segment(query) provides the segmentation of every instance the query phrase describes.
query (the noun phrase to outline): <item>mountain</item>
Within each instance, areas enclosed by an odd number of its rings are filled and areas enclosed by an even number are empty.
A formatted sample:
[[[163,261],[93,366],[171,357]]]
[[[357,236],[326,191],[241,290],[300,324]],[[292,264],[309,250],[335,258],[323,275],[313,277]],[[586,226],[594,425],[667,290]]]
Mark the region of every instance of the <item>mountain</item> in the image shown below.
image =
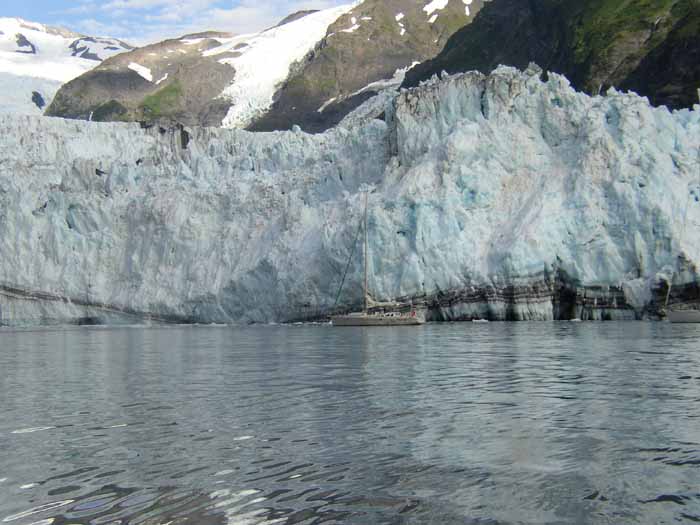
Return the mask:
[[[699,301],[700,229],[700,185],[696,155],[700,144],[700,110],[671,112],[635,95],[615,92],[596,98],[574,91],[564,77],[531,68],[523,73],[503,66],[488,76],[474,72],[444,78],[390,96],[384,120],[371,119],[315,135],[295,131],[260,133],[214,128],[144,128],[138,124],[82,122],[22,116],[0,117],[0,325],[58,322],[136,322],[152,320],[211,323],[289,321],[331,312],[347,261],[351,261],[340,305],[347,309],[362,303],[362,257],[351,257],[363,211],[363,189],[369,188],[370,287],[375,299],[426,302],[431,320],[489,319],[625,319],[657,316],[671,275],[677,274],[671,301]]]
[[[3,88],[0,98],[0,112],[5,113],[41,114],[50,102],[61,85],[95,67],[105,58],[134,49],[123,41],[107,38],[86,36],[60,28],[52,27],[15,18],[0,18],[0,84]]]
[[[489,72],[502,63],[522,68],[532,61],[546,69],[564,74],[575,87],[591,94],[603,92],[612,86],[625,90],[632,90],[647,97],[656,105],[665,105],[672,108],[688,107],[697,101],[697,89],[700,85],[700,3],[696,0],[496,0],[481,11],[472,24],[456,32],[438,56],[417,66],[408,73],[404,86],[411,87],[444,70],[451,73],[473,70]]]
[[[292,64],[303,58],[326,33],[328,26],[352,6],[348,5],[322,11],[301,13],[288,18],[284,23],[259,33],[240,35],[218,32],[207,32],[164,41],[109,59],[93,70],[65,85],[57,95],[47,114],[52,116],[103,121],[175,121],[190,125],[243,127],[254,118],[266,111],[278,84],[284,81]]]
[[[330,26],[327,35],[305,59],[302,63],[298,64],[276,94],[273,105],[267,113],[252,123],[248,129],[259,131],[290,129],[296,124],[306,131],[323,131],[336,124],[346,115],[380,90],[400,85],[407,71],[417,64],[438,54],[453,33],[470,22],[483,6],[483,0],[365,0]]]
[[[47,113],[52,116],[109,121],[175,121],[190,125],[219,126],[257,130],[290,129],[296,124],[309,131],[321,131],[333,125],[379,89],[400,84],[407,69],[419,62],[436,55],[454,32],[468,22],[481,7],[483,0],[365,0],[331,9],[293,13],[272,29],[249,35],[206,33],[169,40],[109,59],[95,69],[67,84],[61,89]]]

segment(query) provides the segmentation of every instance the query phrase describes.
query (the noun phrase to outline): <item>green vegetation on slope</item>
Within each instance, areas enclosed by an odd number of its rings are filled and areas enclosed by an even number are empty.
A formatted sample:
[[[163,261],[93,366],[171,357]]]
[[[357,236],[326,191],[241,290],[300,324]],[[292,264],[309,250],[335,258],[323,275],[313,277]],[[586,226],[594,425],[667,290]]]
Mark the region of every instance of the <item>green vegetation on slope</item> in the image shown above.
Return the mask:
[[[483,8],[472,24],[460,30],[450,39],[440,55],[410,71],[404,85],[411,86],[443,70],[452,73],[478,69],[486,74],[500,64],[524,68],[531,60],[547,70],[564,74],[577,88],[594,94],[611,86],[633,90],[648,97],[656,104],[664,104],[674,108],[686,106],[695,101],[695,89],[700,83],[700,0],[495,0]]]
[[[144,98],[139,107],[145,120],[150,120],[172,115],[180,109],[183,90],[179,81],[175,80],[156,92]]]
[[[127,120],[128,110],[116,100],[111,100],[96,107],[92,113],[92,120],[101,122],[114,121]]]
[[[576,25],[573,46],[575,60],[579,63],[584,63],[592,57],[601,56],[615,43],[616,39],[627,34],[650,30],[658,21],[666,15],[677,0],[591,0],[583,3],[585,7],[579,20],[572,20]]]

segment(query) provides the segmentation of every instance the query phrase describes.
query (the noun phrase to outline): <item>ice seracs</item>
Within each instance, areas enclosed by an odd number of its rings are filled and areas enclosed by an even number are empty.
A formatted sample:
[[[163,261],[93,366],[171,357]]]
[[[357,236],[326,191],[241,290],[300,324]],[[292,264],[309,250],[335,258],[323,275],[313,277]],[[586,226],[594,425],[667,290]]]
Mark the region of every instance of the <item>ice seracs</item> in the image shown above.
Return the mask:
[[[210,128],[174,129],[166,133],[132,124],[107,124],[0,115],[0,323],[70,322],[81,318],[133,322],[147,319],[206,322],[286,321],[316,316],[332,307],[363,209],[360,191],[369,184],[375,188],[369,218],[369,285],[376,301],[425,302],[431,319],[624,319],[656,315],[672,273],[679,290],[696,294],[700,253],[700,227],[680,233],[691,183],[697,179],[695,155],[700,145],[700,108],[675,112],[651,107],[646,99],[614,91],[594,98],[574,91],[565,78],[551,73],[544,82],[535,67],[523,73],[504,66],[490,75],[471,73],[444,77],[400,93],[384,92],[356,110],[353,122],[316,136],[299,132],[259,133]],[[362,266],[359,261],[348,272],[347,290],[362,290]],[[687,224],[700,224],[700,203],[690,198]],[[360,291],[343,298],[348,309],[362,304]]]

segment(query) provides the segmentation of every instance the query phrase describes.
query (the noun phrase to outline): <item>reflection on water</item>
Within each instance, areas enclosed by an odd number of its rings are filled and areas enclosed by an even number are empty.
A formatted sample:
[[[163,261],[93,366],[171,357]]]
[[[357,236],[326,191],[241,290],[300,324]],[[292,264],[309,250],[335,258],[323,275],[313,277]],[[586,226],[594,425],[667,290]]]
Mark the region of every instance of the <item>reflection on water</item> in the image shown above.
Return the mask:
[[[413,328],[335,329],[323,326],[239,328],[149,328],[0,331],[0,524],[155,524],[468,523],[657,523],[700,522],[700,327],[660,324],[492,323],[435,325]]]

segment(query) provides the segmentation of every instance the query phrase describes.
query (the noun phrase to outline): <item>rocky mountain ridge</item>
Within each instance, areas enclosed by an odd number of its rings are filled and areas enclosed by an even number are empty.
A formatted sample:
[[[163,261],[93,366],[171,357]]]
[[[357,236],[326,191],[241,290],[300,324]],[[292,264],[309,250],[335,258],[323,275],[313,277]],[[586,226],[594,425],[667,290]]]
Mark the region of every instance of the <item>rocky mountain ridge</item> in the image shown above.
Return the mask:
[[[638,0],[498,0],[484,8],[473,24],[458,31],[438,56],[419,65],[408,73],[404,86],[409,87],[444,71],[452,73],[476,70],[487,73],[502,64],[525,68],[531,61],[548,70],[564,74],[576,88],[591,94],[603,93],[610,87],[633,91],[649,98],[654,105],[665,105],[671,108],[689,107],[698,101],[697,90],[700,86],[700,3],[695,0],[662,0],[651,2]]]

